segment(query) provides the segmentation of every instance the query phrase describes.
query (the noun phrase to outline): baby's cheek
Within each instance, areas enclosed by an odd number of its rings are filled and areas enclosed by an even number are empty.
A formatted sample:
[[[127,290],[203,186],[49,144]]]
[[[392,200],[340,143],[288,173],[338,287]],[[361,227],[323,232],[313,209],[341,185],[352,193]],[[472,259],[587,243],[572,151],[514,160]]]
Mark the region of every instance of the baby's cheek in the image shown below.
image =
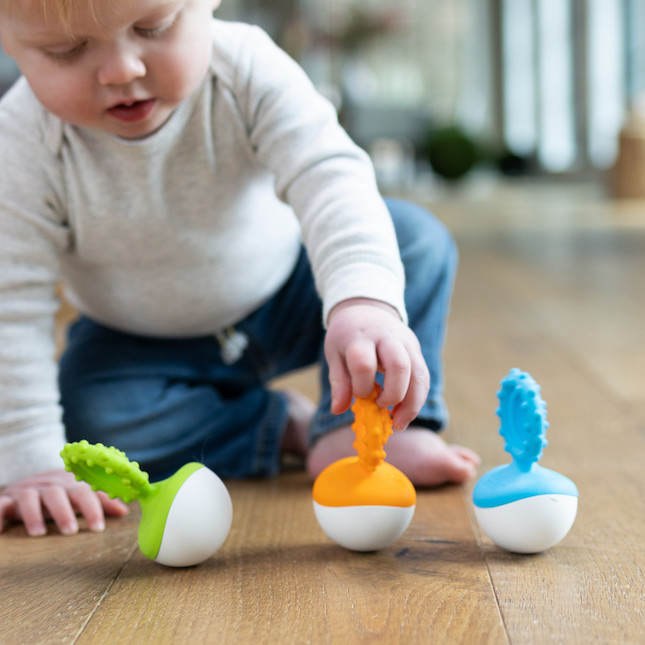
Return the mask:
[[[102,111],[94,97],[92,90],[83,84],[74,83],[71,79],[57,76],[49,83],[46,79],[37,86],[32,88],[42,105],[50,112],[64,121],[77,125],[92,125],[100,116]]]
[[[168,101],[181,102],[196,90],[201,84],[204,79],[210,64],[211,52],[210,37],[205,38],[198,34],[196,39],[190,46],[178,47],[174,49],[170,49],[162,54],[155,65],[155,81],[163,86],[162,92]]]

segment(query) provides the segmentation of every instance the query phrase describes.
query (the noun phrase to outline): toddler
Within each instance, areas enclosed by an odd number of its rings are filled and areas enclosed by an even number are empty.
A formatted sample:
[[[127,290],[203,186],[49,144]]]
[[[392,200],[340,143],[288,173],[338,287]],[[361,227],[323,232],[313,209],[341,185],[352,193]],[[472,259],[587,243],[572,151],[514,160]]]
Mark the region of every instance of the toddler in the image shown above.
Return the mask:
[[[59,452],[66,441],[85,439],[119,447],[156,479],[168,476],[187,461],[201,461],[223,477],[263,477],[277,474],[284,452],[303,454],[312,479],[330,462],[353,453],[350,404],[353,396],[368,396],[377,375],[384,385],[377,403],[392,408],[396,432],[388,443],[388,458],[419,486],[465,481],[474,475],[479,458],[468,449],[445,444],[435,432],[445,426],[441,353],[456,260],[455,244],[443,226],[428,213],[408,202],[380,199],[368,159],[339,126],[333,108],[316,93],[302,70],[257,27],[214,20],[218,0],[0,0],[0,41],[23,75],[0,103],[0,480],[0,522],[21,521],[30,535],[46,534],[46,519],[51,517],[63,534],[76,533],[80,514],[91,530],[102,530],[105,515],[123,515],[126,506],[80,483],[63,470]],[[270,390],[266,384],[280,374],[314,363],[321,364],[321,399],[316,408],[299,394]],[[57,306],[54,288],[61,279],[80,317],[70,328],[66,350],[58,365],[54,360],[53,319]]]

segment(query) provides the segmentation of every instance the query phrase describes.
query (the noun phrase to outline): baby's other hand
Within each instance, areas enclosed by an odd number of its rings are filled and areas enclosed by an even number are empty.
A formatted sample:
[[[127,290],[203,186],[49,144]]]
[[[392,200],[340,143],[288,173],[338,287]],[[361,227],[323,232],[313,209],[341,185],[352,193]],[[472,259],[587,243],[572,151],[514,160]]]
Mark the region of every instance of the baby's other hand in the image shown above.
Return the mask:
[[[29,536],[39,536],[47,534],[46,519],[51,517],[62,534],[71,535],[79,532],[77,513],[84,517],[89,529],[93,531],[101,531],[105,528],[104,515],[122,516],[128,513],[127,506],[119,500],[110,499],[104,492],[95,493],[87,483],[77,481],[72,473],[62,469],[43,472],[20,479],[0,491],[0,533],[6,522],[23,522]]]
[[[350,299],[337,304],[330,313],[325,344],[325,355],[329,366],[332,397],[332,413],[339,414],[348,409],[353,396],[366,397],[371,393],[377,371],[384,372],[383,388],[376,403],[383,408],[393,406],[393,426],[402,431],[416,416],[427,398],[430,382],[430,377],[418,340],[410,328],[404,324],[395,310],[385,303],[367,299]]]

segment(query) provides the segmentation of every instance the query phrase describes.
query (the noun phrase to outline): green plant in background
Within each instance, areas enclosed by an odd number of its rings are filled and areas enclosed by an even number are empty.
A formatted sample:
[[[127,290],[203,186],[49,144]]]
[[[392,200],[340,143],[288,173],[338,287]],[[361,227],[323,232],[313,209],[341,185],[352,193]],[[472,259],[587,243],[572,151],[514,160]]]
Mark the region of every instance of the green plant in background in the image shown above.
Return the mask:
[[[457,181],[466,175],[480,161],[482,154],[477,144],[462,130],[456,126],[450,126],[445,128],[435,129],[429,133],[426,144],[426,152],[428,160],[433,170],[440,176],[452,181]]]

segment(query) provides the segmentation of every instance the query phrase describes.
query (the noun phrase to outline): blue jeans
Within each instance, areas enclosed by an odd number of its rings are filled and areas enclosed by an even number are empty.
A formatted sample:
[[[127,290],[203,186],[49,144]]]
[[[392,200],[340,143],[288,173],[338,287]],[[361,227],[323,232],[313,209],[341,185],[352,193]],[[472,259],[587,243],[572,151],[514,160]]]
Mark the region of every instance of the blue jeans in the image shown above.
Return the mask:
[[[130,459],[138,461],[154,480],[169,476],[188,461],[200,461],[223,477],[261,477],[275,475],[280,469],[280,446],[288,418],[287,403],[283,394],[266,388],[267,381],[290,371],[317,363],[321,365],[321,399],[311,427],[311,443],[332,430],[351,423],[353,414],[331,415],[331,397],[323,351],[322,305],[316,291],[307,256],[303,250],[292,276],[274,297],[234,327],[248,342],[238,359],[228,361],[216,336],[180,339],[152,338],[123,333],[81,317],[69,330],[67,349],[61,359],[59,377],[64,420],[68,441],[100,442],[124,450]],[[405,299],[411,328],[417,333],[431,376],[431,390],[415,423],[437,431],[448,421],[443,396],[442,354],[446,321],[457,262],[456,246],[445,227],[421,207],[399,200],[386,201],[394,221],[406,275]]]

